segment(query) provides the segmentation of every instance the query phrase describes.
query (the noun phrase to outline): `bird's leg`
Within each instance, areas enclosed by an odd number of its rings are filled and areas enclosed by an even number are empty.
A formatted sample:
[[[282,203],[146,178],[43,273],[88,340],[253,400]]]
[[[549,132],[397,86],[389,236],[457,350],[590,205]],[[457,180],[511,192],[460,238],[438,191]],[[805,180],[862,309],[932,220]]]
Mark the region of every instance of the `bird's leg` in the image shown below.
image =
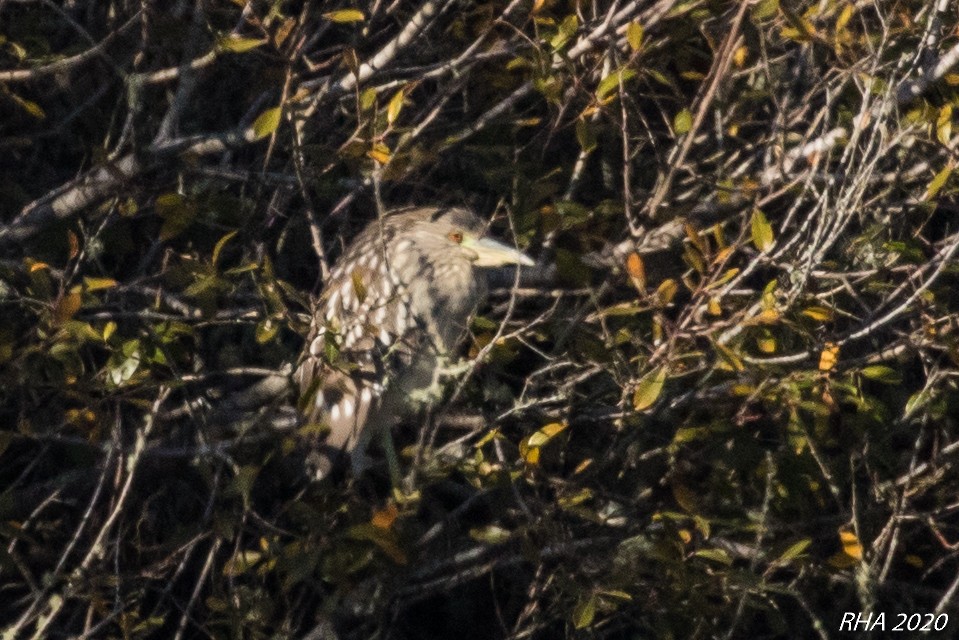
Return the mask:
[[[402,485],[402,478],[401,471],[393,440],[391,429],[385,428],[380,430],[379,436],[380,438],[380,444],[387,462],[392,487],[396,490],[400,489]]]
[[[459,377],[471,370],[474,365],[474,361],[466,358],[453,362],[446,356],[442,356],[438,361],[437,377],[455,378]]]
[[[464,360],[451,364],[450,356],[438,355],[432,371],[430,384],[413,390],[408,397],[412,404],[426,406],[431,405],[442,398],[446,379],[458,377],[472,368],[473,362],[469,360]]]
[[[366,454],[364,449],[356,448],[350,454],[350,462],[352,473],[354,478],[358,478],[368,469],[372,466],[371,459]]]

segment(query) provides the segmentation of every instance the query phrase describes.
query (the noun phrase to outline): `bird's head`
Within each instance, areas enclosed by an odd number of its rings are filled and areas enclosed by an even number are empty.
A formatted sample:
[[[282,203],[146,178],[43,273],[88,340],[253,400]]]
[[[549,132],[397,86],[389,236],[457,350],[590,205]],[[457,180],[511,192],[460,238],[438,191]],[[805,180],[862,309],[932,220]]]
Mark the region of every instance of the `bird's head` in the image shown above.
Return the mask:
[[[432,251],[447,252],[464,257],[478,267],[498,267],[513,265],[534,266],[535,262],[522,252],[515,248],[484,235],[485,226],[482,220],[470,211],[459,208],[439,208],[429,210],[429,215],[421,216],[414,222],[412,231],[421,245],[428,245]]]

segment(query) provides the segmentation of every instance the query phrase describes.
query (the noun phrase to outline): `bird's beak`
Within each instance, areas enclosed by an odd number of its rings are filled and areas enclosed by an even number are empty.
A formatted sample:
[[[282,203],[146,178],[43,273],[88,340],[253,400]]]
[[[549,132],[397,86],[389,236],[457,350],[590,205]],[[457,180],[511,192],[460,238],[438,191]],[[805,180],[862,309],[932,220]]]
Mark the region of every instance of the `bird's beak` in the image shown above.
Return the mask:
[[[520,251],[505,244],[489,238],[477,238],[465,237],[462,244],[476,253],[477,257],[475,264],[480,267],[497,267],[516,264],[527,266],[534,266],[535,262],[529,257]]]

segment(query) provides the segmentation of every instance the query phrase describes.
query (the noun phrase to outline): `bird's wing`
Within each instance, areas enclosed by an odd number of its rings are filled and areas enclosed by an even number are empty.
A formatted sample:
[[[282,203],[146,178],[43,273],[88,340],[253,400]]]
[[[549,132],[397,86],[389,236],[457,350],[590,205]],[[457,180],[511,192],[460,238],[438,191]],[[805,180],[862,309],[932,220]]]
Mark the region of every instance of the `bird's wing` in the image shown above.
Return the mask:
[[[348,453],[357,448],[363,449],[370,437],[368,422],[380,407],[393,381],[388,373],[401,374],[408,367],[418,347],[416,341],[421,334],[403,291],[403,286],[384,263],[385,251],[377,256],[366,250],[362,255],[347,253],[330,275],[330,286],[324,290],[317,304],[307,350],[295,376],[301,395],[301,409],[308,423],[329,427],[324,443],[326,448]]]

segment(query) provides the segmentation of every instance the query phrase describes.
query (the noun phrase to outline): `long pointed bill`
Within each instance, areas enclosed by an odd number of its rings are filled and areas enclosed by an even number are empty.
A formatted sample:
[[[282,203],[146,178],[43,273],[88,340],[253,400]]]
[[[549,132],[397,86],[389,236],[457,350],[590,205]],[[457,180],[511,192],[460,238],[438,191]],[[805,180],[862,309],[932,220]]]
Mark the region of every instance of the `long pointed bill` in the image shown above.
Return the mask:
[[[526,266],[534,266],[535,262],[525,254],[514,248],[490,238],[482,238],[477,240],[469,238],[464,238],[463,245],[475,251],[478,257],[474,264],[480,267],[497,267],[515,264]]]

